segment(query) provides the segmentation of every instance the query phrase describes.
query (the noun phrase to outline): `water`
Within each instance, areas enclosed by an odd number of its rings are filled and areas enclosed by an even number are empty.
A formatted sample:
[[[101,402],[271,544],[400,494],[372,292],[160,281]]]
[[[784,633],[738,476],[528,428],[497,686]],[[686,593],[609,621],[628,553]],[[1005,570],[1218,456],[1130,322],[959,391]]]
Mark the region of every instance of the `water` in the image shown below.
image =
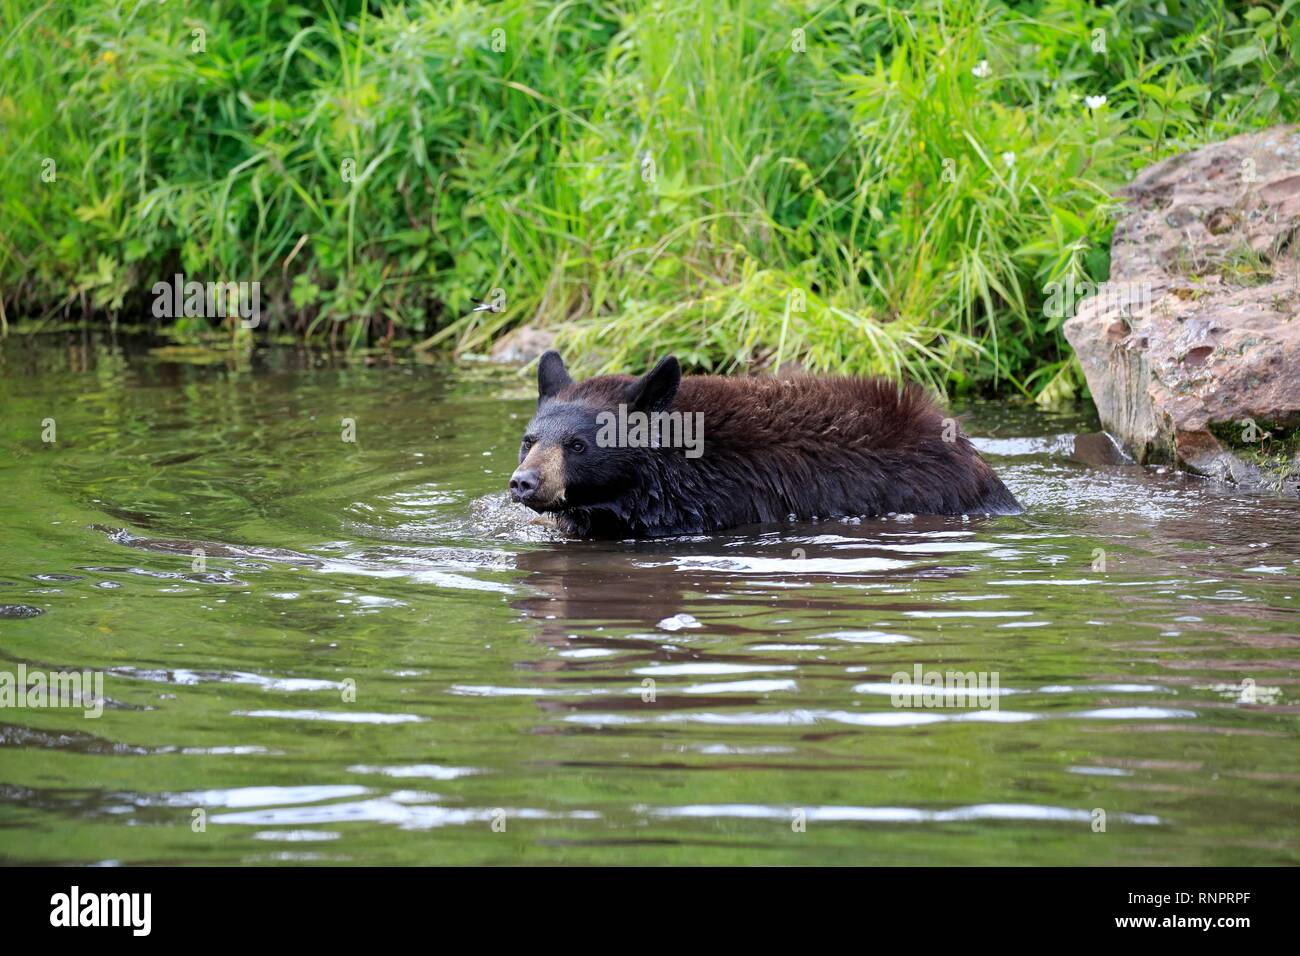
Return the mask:
[[[77,336],[7,340],[0,363],[0,672],[99,671],[107,701],[98,719],[77,708],[0,709],[0,854],[7,862],[148,863],[833,863],[1268,864],[1300,862],[1298,732],[1300,504],[1221,492],[1193,479],[1124,467],[1092,468],[1070,460],[1071,435],[1097,427],[1085,413],[1051,414],[990,404],[967,409],[966,425],[1027,510],[1021,517],[978,520],[911,518],[744,529],[711,537],[622,544],[559,542],[501,497],[532,402],[530,382],[504,371],[324,358],[286,350],[230,364],[199,353],[134,351]],[[894,707],[890,679],[915,669],[997,675],[999,693],[951,707]],[[344,418],[354,420],[356,442],[343,442]]]

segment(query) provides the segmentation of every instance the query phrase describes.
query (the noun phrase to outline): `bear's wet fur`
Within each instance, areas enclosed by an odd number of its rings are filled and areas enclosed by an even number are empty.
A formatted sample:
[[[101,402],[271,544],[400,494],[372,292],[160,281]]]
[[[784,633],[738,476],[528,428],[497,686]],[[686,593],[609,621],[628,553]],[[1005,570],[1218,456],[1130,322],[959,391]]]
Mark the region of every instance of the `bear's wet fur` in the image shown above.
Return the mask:
[[[664,358],[645,376],[607,375],[576,383],[569,376],[558,353],[551,350],[538,361],[538,408],[521,444],[520,465],[510,480],[511,497],[536,511],[553,514],[560,531],[575,537],[628,538],[705,533],[753,523],[891,514],[1017,514],[1023,509],[951,418],[946,418],[919,386],[872,378],[816,376],[790,378],[683,376],[675,357]],[[651,447],[645,443],[600,441],[601,424],[618,415],[621,404],[625,412],[702,414],[702,453],[690,458],[683,447]]]

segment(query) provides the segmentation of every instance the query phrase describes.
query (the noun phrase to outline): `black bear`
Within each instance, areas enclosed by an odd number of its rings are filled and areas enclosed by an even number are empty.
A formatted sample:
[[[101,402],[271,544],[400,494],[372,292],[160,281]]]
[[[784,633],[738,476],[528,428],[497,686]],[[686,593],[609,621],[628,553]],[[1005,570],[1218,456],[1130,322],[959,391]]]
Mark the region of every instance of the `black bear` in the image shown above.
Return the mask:
[[[542,355],[538,367],[538,406],[522,440],[518,467],[509,480],[511,499],[554,517],[560,530],[571,536],[601,538],[651,537],[709,532],[750,523],[898,513],[931,514],[1017,514],[1023,509],[951,419],[945,419],[919,386],[860,377],[737,378],[682,375],[677,360],[669,355],[643,376],[610,375],[574,382],[556,350]]]

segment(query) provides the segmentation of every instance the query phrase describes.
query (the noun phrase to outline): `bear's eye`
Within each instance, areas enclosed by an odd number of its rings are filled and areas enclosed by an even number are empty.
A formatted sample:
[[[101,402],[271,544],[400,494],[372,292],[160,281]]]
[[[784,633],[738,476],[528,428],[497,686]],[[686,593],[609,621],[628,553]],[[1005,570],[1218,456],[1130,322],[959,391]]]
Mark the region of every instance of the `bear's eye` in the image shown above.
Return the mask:
[[[531,448],[535,442],[535,438],[531,436],[525,436],[522,440],[522,446],[525,450]]]
[[[581,439],[575,438],[569,440],[566,445],[567,449],[576,454],[582,454],[586,449],[586,443]]]

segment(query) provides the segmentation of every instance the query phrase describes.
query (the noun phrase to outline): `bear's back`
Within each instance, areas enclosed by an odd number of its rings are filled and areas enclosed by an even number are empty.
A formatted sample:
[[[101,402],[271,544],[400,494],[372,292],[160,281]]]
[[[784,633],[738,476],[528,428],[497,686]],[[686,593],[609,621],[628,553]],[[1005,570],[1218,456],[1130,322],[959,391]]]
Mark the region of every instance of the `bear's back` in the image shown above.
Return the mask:
[[[941,427],[941,415],[922,389],[914,384],[901,385],[879,378],[802,376],[792,378],[685,376],[672,406],[673,411],[704,413],[705,441],[746,444],[752,447],[827,443],[841,447],[864,446],[880,449],[910,445],[923,436],[937,435]]]

